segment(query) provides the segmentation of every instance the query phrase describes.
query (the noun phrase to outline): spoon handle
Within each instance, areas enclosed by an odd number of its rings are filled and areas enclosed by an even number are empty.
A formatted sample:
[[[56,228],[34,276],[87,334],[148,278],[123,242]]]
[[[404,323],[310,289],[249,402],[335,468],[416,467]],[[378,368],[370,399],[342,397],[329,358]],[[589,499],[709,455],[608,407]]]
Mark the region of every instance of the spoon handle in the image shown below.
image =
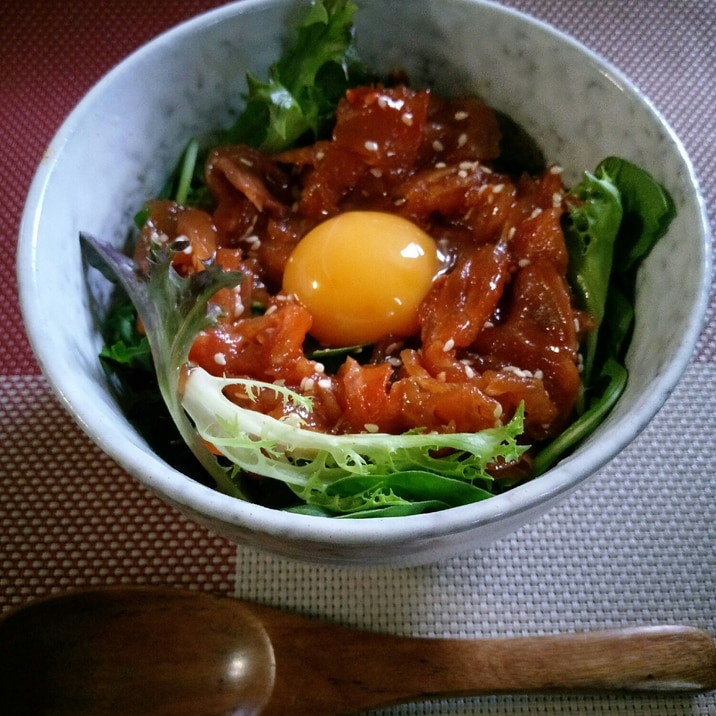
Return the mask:
[[[479,683],[471,685],[466,674],[464,688],[481,693],[589,690],[668,691],[696,691],[716,687],[716,649],[710,636],[702,630],[678,626],[661,626],[483,641],[458,641],[454,646],[456,653],[444,656],[458,663],[469,664],[472,671],[471,678]],[[435,643],[435,649],[441,651],[448,646]],[[455,688],[463,689],[463,685],[456,681]]]
[[[345,714],[411,701],[442,697],[464,697],[481,695],[560,692],[648,691],[706,691],[716,688],[716,648],[710,635],[704,630],[682,626],[643,627],[570,634],[491,639],[461,640],[427,639],[390,636],[362,632],[316,623],[312,632],[294,632],[290,635],[275,630],[278,625],[266,623],[277,658],[275,691],[266,711],[267,716],[287,712],[273,709],[287,694],[281,694],[281,676],[300,668],[303,675],[303,694],[312,693],[312,714]]]

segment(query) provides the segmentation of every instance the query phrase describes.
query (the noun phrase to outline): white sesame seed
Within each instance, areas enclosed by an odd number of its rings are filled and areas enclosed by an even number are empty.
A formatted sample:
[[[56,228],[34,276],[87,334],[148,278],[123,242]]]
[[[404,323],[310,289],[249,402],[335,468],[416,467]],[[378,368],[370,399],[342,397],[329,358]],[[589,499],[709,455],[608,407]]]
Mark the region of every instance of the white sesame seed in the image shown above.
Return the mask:
[[[518,261],[518,266],[522,268],[529,266],[531,262],[528,258],[523,258]]]
[[[394,200],[393,204],[396,206],[400,206],[406,203],[407,200],[404,198],[402,197],[395,200]]]
[[[315,379],[308,377],[304,377],[300,384],[300,388],[301,392],[308,392],[313,390],[315,383]]]
[[[372,152],[377,152],[379,147],[378,143],[376,141],[368,140],[364,143],[364,145],[365,149]]]
[[[413,124],[413,115],[409,113],[404,113],[401,117],[401,121],[407,126],[412,126]]]
[[[364,429],[369,433],[377,433],[379,430],[379,426],[375,424],[371,423],[367,423],[365,424],[364,425]]]
[[[264,315],[268,316],[272,314],[278,310],[278,308],[275,304],[271,304],[266,310],[264,314]]]
[[[564,170],[561,166],[557,165],[553,165],[550,169],[550,173],[554,175],[558,175],[562,174]]]
[[[454,118],[459,121],[461,121],[467,119],[469,115],[469,113],[465,111],[458,111],[454,114]]]
[[[552,197],[553,205],[554,207],[558,207],[561,206],[562,202],[562,194],[558,192],[555,192]]]
[[[315,158],[319,161],[323,159],[325,155],[325,152],[321,150],[316,153]]]
[[[467,134],[463,133],[458,137],[458,147],[462,147],[463,146],[467,143],[468,139]]]
[[[332,382],[330,378],[323,378],[318,380],[318,384],[319,388],[326,390],[330,389],[332,384]]]
[[[440,152],[444,150],[444,146],[439,140],[435,140],[432,144],[432,148],[437,152]]]
[[[240,157],[240,162],[246,166],[251,167],[253,166],[253,162],[247,158],[243,157],[241,159]]]
[[[435,166],[436,169],[443,169],[447,166],[445,162],[436,162],[434,166]]]
[[[273,381],[273,384],[279,387],[285,387],[286,382],[284,378],[280,378]]]
[[[512,365],[508,365],[502,369],[506,372],[510,372],[521,378],[530,378],[534,375],[528,370],[522,369],[517,366]]]
[[[372,168],[371,170],[370,168],[370,173],[376,178],[381,178],[383,174],[383,172],[378,168]]]
[[[402,365],[402,361],[399,357],[395,356],[392,356],[388,357],[386,362],[393,366],[394,367],[399,367]]]
[[[218,352],[214,355],[213,359],[214,361],[217,365],[225,366],[227,363],[226,357],[224,353]]]
[[[475,377],[475,372],[473,368],[469,365],[466,364],[464,368],[467,379],[471,379]]]
[[[492,192],[496,194],[497,194],[501,193],[504,189],[505,184],[499,183],[492,186]]]
[[[503,411],[503,409],[502,405],[498,403],[495,407],[493,412],[493,416],[495,419],[499,419],[502,415]]]
[[[539,369],[535,371],[533,375],[535,379],[539,380],[543,380],[544,376],[544,375],[543,371]]]
[[[384,96],[380,96],[377,101],[378,105],[381,109],[385,109],[388,105],[388,102],[386,97]]]
[[[494,327],[494,323],[492,321],[488,320],[483,324],[483,329],[487,329],[492,328]]]
[[[516,227],[512,226],[508,231],[508,239],[513,239],[516,233]]]
[[[441,371],[436,377],[439,382],[446,382],[446,373],[443,371]]]
[[[538,207],[534,209],[530,215],[529,219],[533,219],[535,218],[541,214],[543,210],[539,207]]]
[[[461,178],[465,178],[468,176],[468,172],[466,170],[462,169],[461,168],[458,172],[458,176]]]
[[[245,307],[243,303],[241,294],[239,290],[234,290],[234,316],[236,317],[240,316],[244,313]]]
[[[448,352],[452,350],[455,346],[455,342],[453,338],[449,338],[444,344],[442,349],[444,352]]]
[[[319,362],[315,362],[314,365],[314,369],[316,373],[323,374],[325,373],[325,365]]]

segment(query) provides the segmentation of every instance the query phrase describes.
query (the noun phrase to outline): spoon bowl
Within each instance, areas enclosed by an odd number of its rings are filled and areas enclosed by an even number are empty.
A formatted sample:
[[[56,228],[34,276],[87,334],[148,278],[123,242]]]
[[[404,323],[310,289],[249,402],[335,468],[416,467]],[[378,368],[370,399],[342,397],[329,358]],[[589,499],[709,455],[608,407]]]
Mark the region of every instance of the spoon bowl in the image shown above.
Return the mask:
[[[181,590],[119,588],[94,591],[83,591],[37,601],[6,616],[0,623],[0,699],[0,711],[6,713],[9,703],[22,703],[22,714],[83,714],[259,714],[271,695],[275,675],[272,646],[260,620],[239,602]]]
[[[716,646],[707,631],[685,626],[650,627],[503,639],[452,640],[402,637],[357,630],[268,607],[204,593],[171,588],[119,587],[77,592],[36,601],[0,617],[0,712],[41,716],[142,713],[148,716],[231,716],[307,714],[331,716],[435,697],[567,691],[706,691],[716,688]]]

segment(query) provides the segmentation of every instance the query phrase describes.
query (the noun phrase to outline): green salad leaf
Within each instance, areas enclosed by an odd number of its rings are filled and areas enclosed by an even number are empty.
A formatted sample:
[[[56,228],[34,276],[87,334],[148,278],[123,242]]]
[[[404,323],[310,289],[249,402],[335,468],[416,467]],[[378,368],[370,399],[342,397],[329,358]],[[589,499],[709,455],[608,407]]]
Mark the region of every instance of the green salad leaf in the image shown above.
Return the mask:
[[[270,154],[295,145],[306,136],[310,142],[323,137],[332,126],[338,101],[349,87],[368,82],[370,75],[358,59],[354,46],[353,18],[357,7],[347,0],[316,0],[297,30],[293,44],[286,49],[277,63],[271,66],[267,80],[260,80],[251,74],[247,75],[248,90],[245,107],[233,126],[225,133],[224,142],[248,144]]]
[[[82,253],[87,263],[101,271],[105,276],[118,283],[132,302],[143,325],[151,351],[158,387],[165,404],[181,436],[202,465],[214,479],[219,489],[235,496],[242,496],[240,491],[198,435],[182,408],[180,384],[183,367],[187,362],[190,348],[198,332],[215,322],[216,314],[208,300],[221,288],[236,286],[242,276],[235,272],[224,272],[220,266],[207,261],[206,270],[182,279],[172,267],[172,256],[186,247],[185,242],[177,241],[170,247],[154,247],[149,273],[142,272],[132,259],[110,245],[99,241],[84,232],[80,238]]]
[[[607,415],[623,392],[628,378],[625,359],[635,320],[635,298],[637,271],[656,243],[666,232],[676,213],[673,201],[668,193],[649,173],[627,160],[612,156],[602,160],[593,173],[585,172],[582,181],[567,194],[568,212],[563,226],[570,260],[568,278],[584,309],[597,321],[597,328],[588,335],[583,346],[583,393],[578,408],[580,415],[560,436],[536,456],[535,473],[539,474],[548,469],[566,452],[592,432]]]
[[[201,368],[192,368],[185,382],[182,403],[202,438],[215,446],[240,470],[284,481],[307,505],[315,505],[338,514],[355,514],[390,505],[424,502],[422,509],[435,509],[439,501],[443,507],[485,499],[494,493],[487,466],[501,459],[507,462],[515,461],[528,447],[518,445],[516,439],[522,433],[523,415],[521,409],[507,425],[474,433],[441,434],[412,432],[402,434],[372,433],[336,435],[310,430],[297,423],[300,412],[281,420],[237,405],[225,396],[224,388],[231,385],[244,387],[254,401],[261,390],[268,390],[282,397],[283,401],[310,412],[310,402],[304,396],[270,383],[213,376]]]
[[[623,216],[620,191],[612,182],[596,173],[585,172],[583,181],[568,194],[569,212],[565,235],[570,262],[568,273],[570,283],[580,299],[582,306],[600,326],[604,318],[610,284],[615,244]],[[583,348],[583,383],[590,385],[599,335],[599,330],[589,333]]]
[[[131,302],[123,301],[117,301],[111,308],[103,325],[103,330],[104,345],[99,357],[106,369],[111,372],[124,368],[149,372],[154,370],[148,338],[138,330],[136,310]]]

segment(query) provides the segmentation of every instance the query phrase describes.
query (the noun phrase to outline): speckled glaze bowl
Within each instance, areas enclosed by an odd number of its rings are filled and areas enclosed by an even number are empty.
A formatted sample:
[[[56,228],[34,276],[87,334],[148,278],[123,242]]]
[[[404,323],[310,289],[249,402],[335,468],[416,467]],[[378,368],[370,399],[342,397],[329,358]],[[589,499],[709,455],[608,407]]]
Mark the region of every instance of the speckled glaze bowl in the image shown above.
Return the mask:
[[[306,0],[246,0],[217,9],[179,26],[140,49],[102,79],[69,116],[46,153],[29,193],[19,241],[18,270],[22,308],[29,336],[43,370],[63,404],[96,443],[142,483],[185,514],[232,540],[288,556],[343,565],[410,565],[428,562],[477,548],[539,516],[589,479],[643,429],[670,394],[688,361],[701,326],[709,284],[710,262],[707,221],[692,167],[677,138],[652,106],[619,71],[556,30],[504,7],[474,0],[358,0],[357,29],[360,55],[379,71],[402,66],[416,84],[427,83],[442,93],[475,92],[522,124],[539,141],[548,159],[565,166],[568,185],[610,153],[641,164],[669,189],[679,210],[677,220],[644,265],[639,279],[636,329],[628,360],[631,375],[627,390],[610,416],[578,450],[543,476],[508,493],[477,504],[420,516],[349,521],[286,514],[233,499],[195,482],[163,462],[128,423],[112,397],[96,355],[102,344],[94,314],[106,302],[110,288],[96,272],[84,273],[77,236],[82,230],[122,245],[135,210],[158,190],[189,137],[227,125],[240,104],[246,70],[262,76],[277,56],[286,31],[305,10]]]

